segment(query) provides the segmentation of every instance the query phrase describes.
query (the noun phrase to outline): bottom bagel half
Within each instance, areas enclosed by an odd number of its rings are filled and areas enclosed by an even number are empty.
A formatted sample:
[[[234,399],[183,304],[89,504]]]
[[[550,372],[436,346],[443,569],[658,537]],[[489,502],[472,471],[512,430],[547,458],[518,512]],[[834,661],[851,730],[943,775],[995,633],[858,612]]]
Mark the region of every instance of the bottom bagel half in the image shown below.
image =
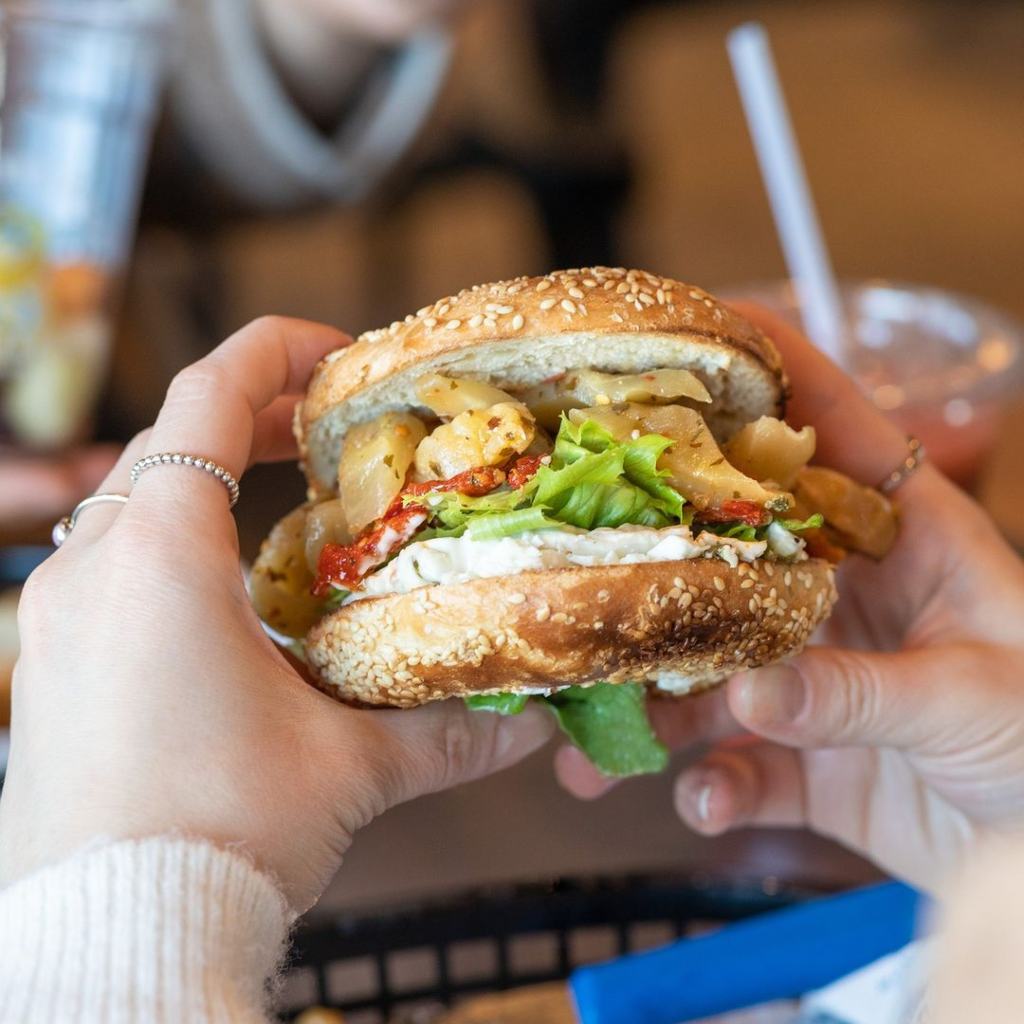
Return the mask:
[[[430,587],[353,602],[320,620],[306,638],[306,657],[319,688],[344,702],[407,708],[443,698],[490,692],[544,692],[575,684],[664,680],[662,686],[680,692],[695,692],[712,686],[740,669],[765,665],[799,651],[817,625],[827,617],[836,598],[833,569],[824,559],[810,559],[793,563],[759,560],[733,568],[719,559],[701,559],[545,570]]]

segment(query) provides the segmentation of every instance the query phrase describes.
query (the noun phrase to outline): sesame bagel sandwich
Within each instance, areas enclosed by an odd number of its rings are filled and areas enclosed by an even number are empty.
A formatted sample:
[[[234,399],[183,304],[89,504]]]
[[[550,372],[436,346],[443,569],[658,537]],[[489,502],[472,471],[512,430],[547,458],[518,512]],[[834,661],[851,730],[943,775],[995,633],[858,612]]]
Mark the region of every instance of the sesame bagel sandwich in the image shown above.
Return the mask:
[[[359,339],[321,361],[296,412],[295,424],[309,500],[276,525],[253,568],[252,591],[257,611],[272,630],[301,641],[316,685],[338,699],[363,706],[408,707],[457,696],[482,709],[515,714],[531,698],[546,700],[571,738],[609,775],[659,770],[667,756],[646,722],[645,693],[682,695],[710,688],[741,668],[767,664],[799,650],[836,600],[832,564],[849,548],[880,557],[896,534],[892,510],[883,497],[830,470],[808,465],[814,453],[814,429],[794,430],[782,420],[787,384],[778,352],[765,334],[699,288],[641,271],[596,267],[473,287]]]

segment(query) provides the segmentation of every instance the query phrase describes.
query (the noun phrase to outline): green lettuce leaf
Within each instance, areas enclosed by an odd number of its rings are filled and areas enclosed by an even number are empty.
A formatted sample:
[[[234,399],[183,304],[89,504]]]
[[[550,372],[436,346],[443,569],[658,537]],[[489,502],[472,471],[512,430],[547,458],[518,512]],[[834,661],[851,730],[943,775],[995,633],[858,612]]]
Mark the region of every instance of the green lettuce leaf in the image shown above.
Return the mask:
[[[597,683],[589,687],[574,686],[557,692],[546,698],[547,703],[552,707],[563,731],[604,775],[619,777],[662,772],[668,765],[668,751],[654,734],[647,715],[645,687],[640,683],[620,684]]]
[[[467,531],[475,539],[494,539],[564,524],[586,529],[632,525],[659,527],[690,520],[682,495],[664,481],[665,473],[657,469],[657,459],[673,442],[660,435],[645,435],[627,442],[617,442],[611,433],[592,419],[576,425],[563,416],[551,458],[523,488],[500,491],[476,498],[453,492],[439,492],[408,500],[425,501],[432,512],[432,526],[417,537],[458,536]]]
[[[744,541],[754,541],[762,538],[759,533],[765,529],[742,523],[732,524],[702,524],[701,531],[714,533],[719,536],[738,539]]]
[[[573,686],[546,697],[537,697],[552,709],[563,731],[604,775],[622,777],[662,772],[668,764],[668,751],[654,734],[647,716],[645,687],[641,684],[619,684],[597,683],[589,687]],[[525,694],[506,693],[468,697],[465,702],[471,708],[507,714],[519,714],[529,699]]]
[[[468,521],[467,530],[469,536],[475,540],[490,540],[517,535],[524,532],[551,528],[559,525],[547,516],[544,509],[538,505],[510,511],[479,515]]]
[[[323,610],[325,614],[339,608],[351,592],[345,589],[336,588],[333,592],[323,603]]]
[[[616,527],[628,524],[658,527],[667,526],[673,521],[665,510],[663,504],[633,485],[623,481],[614,485],[595,483],[580,483],[555,502],[550,514],[560,522],[589,530],[604,527]]]
[[[727,524],[702,524],[701,529],[706,532],[711,532],[723,537],[734,538],[744,541],[766,540],[768,524],[758,527],[742,524]],[[798,533],[804,530],[818,528],[824,524],[824,517],[819,513],[815,513],[804,520],[776,518],[771,520],[792,533]]]
[[[470,709],[488,711],[504,715],[515,715],[520,713],[525,709],[530,695],[514,693],[498,693],[496,694],[481,694],[464,698],[465,703]]]
[[[459,531],[451,535],[459,535],[475,517],[506,513],[531,503],[530,499],[535,486],[532,481],[523,488],[516,490],[497,491],[487,495],[474,497],[451,491],[430,493],[425,498],[433,516],[442,529]],[[407,502],[424,502],[424,497],[406,498]]]
[[[824,525],[824,517],[819,513],[814,513],[804,520],[790,519],[776,519],[775,521],[790,532],[795,533],[805,530],[819,528]]]
[[[585,452],[574,457],[571,462],[564,462],[557,458],[557,445],[550,465],[541,467],[536,476],[537,488],[533,498],[537,504],[552,505],[571,493],[580,483],[612,485],[622,482],[624,473],[624,453],[620,451]]]

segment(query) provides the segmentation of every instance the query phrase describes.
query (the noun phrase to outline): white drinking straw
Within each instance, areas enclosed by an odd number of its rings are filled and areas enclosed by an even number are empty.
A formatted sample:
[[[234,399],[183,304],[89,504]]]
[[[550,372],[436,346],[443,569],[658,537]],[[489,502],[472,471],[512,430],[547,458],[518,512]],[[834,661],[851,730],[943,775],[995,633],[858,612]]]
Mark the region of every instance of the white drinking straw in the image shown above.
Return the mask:
[[[843,346],[843,319],[841,301],[777,74],[766,32],[760,23],[748,22],[731,31],[727,38],[727,47],[790,276],[795,283],[805,330],[816,345],[834,359],[839,360]]]

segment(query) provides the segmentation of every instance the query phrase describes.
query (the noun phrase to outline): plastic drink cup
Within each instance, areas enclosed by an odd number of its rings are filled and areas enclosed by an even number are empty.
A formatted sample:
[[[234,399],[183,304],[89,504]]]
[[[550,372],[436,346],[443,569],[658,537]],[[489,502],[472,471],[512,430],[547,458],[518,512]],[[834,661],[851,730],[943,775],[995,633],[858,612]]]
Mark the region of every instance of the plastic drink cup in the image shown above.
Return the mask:
[[[85,436],[107,365],[117,286],[129,253],[166,50],[168,18],[165,6],[140,0],[39,0],[4,4],[0,14],[0,447],[54,451]]]
[[[929,287],[879,281],[843,284],[841,291],[847,328],[844,367],[860,384],[878,408],[923,442],[932,461],[956,482],[971,487],[996,442],[1000,421],[1009,401],[1020,394],[1024,375],[1024,331],[1011,317],[975,299]],[[802,325],[794,291],[788,282],[729,289],[729,296],[755,301],[775,310],[798,327]]]

